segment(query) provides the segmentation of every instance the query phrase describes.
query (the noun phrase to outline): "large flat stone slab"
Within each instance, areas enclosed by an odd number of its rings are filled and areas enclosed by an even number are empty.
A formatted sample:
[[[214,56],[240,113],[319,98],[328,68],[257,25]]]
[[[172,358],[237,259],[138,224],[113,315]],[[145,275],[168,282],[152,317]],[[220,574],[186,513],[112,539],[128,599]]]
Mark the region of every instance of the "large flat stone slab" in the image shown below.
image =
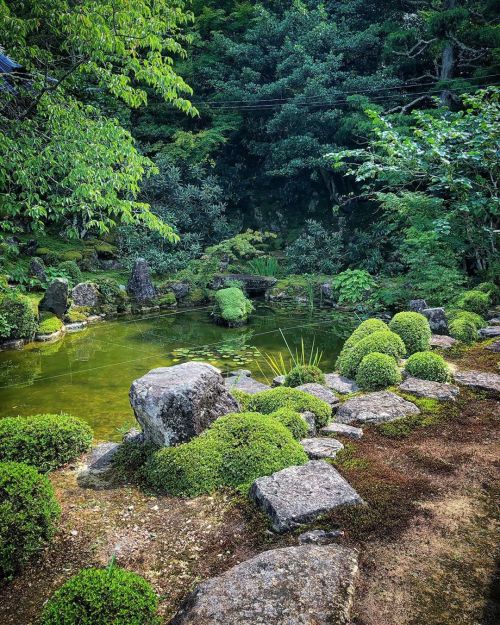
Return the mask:
[[[333,422],[320,429],[320,434],[325,435],[323,436],[340,435],[345,436],[354,439],[361,439],[363,435],[363,431],[362,428],[359,428],[345,424]]]
[[[479,330],[479,335],[483,338],[492,338],[500,336],[500,325],[496,325],[494,326],[490,326],[483,328]]]
[[[490,326],[499,326],[500,324],[500,317],[496,316],[498,317],[495,317],[488,319],[488,324],[489,322]]]
[[[316,397],[329,404],[333,409],[339,405],[340,401],[334,393],[328,389],[321,385],[316,383],[308,383],[296,387],[297,389],[305,392]]]
[[[170,625],[348,625],[353,601],[354,585],[358,568],[356,551],[340,545],[313,545],[309,544],[266,551],[230,569],[221,575],[201,583],[188,598]]]
[[[317,437],[313,438],[307,438],[300,441],[302,446],[309,457],[309,458],[313,459],[334,458],[340,450],[344,448],[344,445],[338,441],[332,438],[324,438]]]
[[[335,373],[331,373],[329,374],[325,374],[325,383],[327,387],[336,392],[340,394],[348,394],[356,392],[360,390],[360,388],[355,381],[339,374]]]
[[[206,363],[189,362],[179,365],[154,369],[132,383],[130,390],[130,401],[136,417],[143,430],[145,442],[165,446],[186,442],[203,431],[217,418],[225,414],[238,411],[239,407],[238,403],[230,394],[218,369]]]
[[[304,523],[310,522],[319,516],[340,506],[360,504],[364,501],[344,478],[329,464],[321,460],[312,460],[304,465],[287,468],[268,476],[257,479],[253,484],[250,490],[250,496],[257,504],[270,517],[272,526],[275,531],[280,533],[288,531]]]
[[[477,389],[495,393],[500,393],[500,375],[492,373],[471,370],[469,371],[457,371],[454,376],[457,383]]]
[[[430,347],[436,347],[442,349],[449,349],[459,342],[452,337],[445,335],[432,334],[430,341]]]
[[[349,400],[342,404],[337,413],[336,420],[341,423],[361,422],[372,423],[381,423],[386,422],[409,415],[421,413],[416,405],[389,391],[380,391],[356,397]]]
[[[441,383],[433,381],[424,380],[412,377],[408,377],[399,387],[401,391],[420,397],[434,399],[442,401],[454,401],[459,393],[459,388],[454,385],[446,383]]]

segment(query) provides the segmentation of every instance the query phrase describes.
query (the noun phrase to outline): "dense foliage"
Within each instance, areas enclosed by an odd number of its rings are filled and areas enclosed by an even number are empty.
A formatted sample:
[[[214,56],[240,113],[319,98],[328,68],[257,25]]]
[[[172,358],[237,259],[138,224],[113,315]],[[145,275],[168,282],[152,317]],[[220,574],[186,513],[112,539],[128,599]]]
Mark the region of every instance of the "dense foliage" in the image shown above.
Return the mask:
[[[400,312],[395,315],[389,324],[389,329],[399,335],[405,344],[407,356],[419,351],[424,351],[428,349],[431,336],[431,332],[428,320],[424,315],[414,312]]]
[[[377,352],[373,352],[366,355],[362,360],[357,370],[356,381],[360,387],[366,390],[379,390],[396,384],[401,381],[401,374],[394,356]]]
[[[290,408],[298,412],[304,412],[308,411],[314,413],[316,425],[321,427],[327,424],[331,416],[331,407],[325,402],[305,392],[298,389],[285,387],[279,387],[272,389],[258,392],[252,395],[247,405],[247,410],[254,411],[264,414],[271,414],[282,408]]]
[[[337,361],[337,366],[341,374],[351,378],[355,377],[357,373],[359,365],[365,356],[371,353],[376,352],[389,355],[398,360],[406,355],[406,348],[401,338],[395,333],[388,330],[380,330],[370,334],[355,344],[347,353],[343,358]]]
[[[291,387],[295,387],[309,383],[316,383],[323,384],[325,380],[325,376],[319,367],[312,365],[296,365],[285,377],[284,386]]]
[[[426,351],[415,353],[409,357],[405,365],[405,368],[408,374],[414,377],[439,382],[449,382],[451,377],[449,368],[443,357],[432,352]]]
[[[225,324],[235,326],[246,322],[253,309],[253,305],[240,288],[236,287],[230,287],[216,291],[214,313],[215,318]]]

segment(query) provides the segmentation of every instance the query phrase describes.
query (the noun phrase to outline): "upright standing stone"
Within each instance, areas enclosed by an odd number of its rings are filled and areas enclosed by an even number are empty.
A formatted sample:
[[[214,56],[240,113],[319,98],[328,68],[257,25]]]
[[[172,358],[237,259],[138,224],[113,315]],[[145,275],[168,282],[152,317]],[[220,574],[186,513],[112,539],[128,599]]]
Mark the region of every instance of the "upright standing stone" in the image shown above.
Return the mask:
[[[72,290],[71,295],[74,306],[94,308],[98,306],[99,302],[99,291],[97,285],[91,282],[85,282],[77,284]]]
[[[45,266],[43,262],[40,258],[35,257],[30,260],[29,271],[30,275],[43,282],[46,280],[46,270]]]
[[[410,300],[409,305],[409,309],[414,312],[419,312],[420,314],[423,310],[428,308],[428,306],[425,300],[423,299],[416,299],[414,300]]]
[[[445,335],[448,334],[448,323],[446,314],[444,308],[426,308],[420,311],[429,321],[429,325],[433,333]]]
[[[39,305],[39,310],[50,311],[60,318],[62,318],[68,309],[68,293],[69,295],[68,280],[61,278],[55,278],[48,287]]]
[[[136,300],[141,302],[153,300],[157,294],[151,279],[149,266],[147,262],[144,258],[140,258],[135,261],[131,276],[128,283],[127,290]]]
[[[145,442],[149,442],[163,446],[169,446],[188,441],[206,429],[214,420],[223,415],[239,410],[238,402],[230,395],[224,384],[224,379],[216,368],[208,364],[196,362],[190,362],[174,366],[154,369],[142,377],[133,382],[130,391],[130,401],[136,417],[142,428]]]

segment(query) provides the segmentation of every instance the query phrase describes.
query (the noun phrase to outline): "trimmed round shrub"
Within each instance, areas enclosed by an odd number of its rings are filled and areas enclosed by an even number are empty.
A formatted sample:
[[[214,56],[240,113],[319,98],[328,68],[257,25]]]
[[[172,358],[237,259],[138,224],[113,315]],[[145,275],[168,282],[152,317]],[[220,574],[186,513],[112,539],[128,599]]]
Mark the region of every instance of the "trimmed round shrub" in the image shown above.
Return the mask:
[[[248,403],[248,410],[258,412],[264,414],[271,414],[281,408],[290,408],[300,413],[308,411],[315,415],[315,422],[317,427],[322,427],[327,424],[330,419],[332,410],[330,405],[323,401],[303,391],[294,388],[282,387],[278,387],[269,390],[261,391],[252,395]]]
[[[373,318],[363,321],[353,332],[344,344],[341,352],[336,362],[336,366],[339,370],[343,366],[351,349],[362,339],[377,331],[388,330],[387,324],[381,320]]]
[[[88,450],[92,444],[93,434],[91,428],[84,422],[78,418],[67,415],[44,414],[25,417],[7,417],[0,420],[0,461],[11,461],[22,462],[33,466],[43,473],[52,470],[76,458],[82,453]]]
[[[355,379],[358,368],[363,358],[370,353],[377,352],[387,354],[398,360],[406,354],[406,348],[401,338],[393,332],[388,330],[381,330],[373,333],[367,336],[356,344],[348,353],[339,370],[341,374]]]
[[[249,403],[252,397],[253,396],[249,393],[240,389],[234,388],[230,390],[230,394],[237,400],[240,406],[240,411],[247,411]]]
[[[53,537],[60,514],[60,507],[55,497],[52,485],[46,477],[39,474],[35,468],[16,462],[0,462],[0,577],[9,579],[21,568]]]
[[[307,436],[309,429],[308,425],[304,418],[296,411],[290,408],[281,408],[274,412],[269,416],[277,420],[281,423],[291,432],[294,439],[301,440]]]
[[[478,332],[474,323],[467,319],[455,319],[449,323],[449,332],[451,336],[465,344],[473,344],[478,338]]]
[[[488,294],[478,290],[471,290],[462,294],[458,301],[459,308],[484,316],[487,312],[490,304],[490,297]]]
[[[43,610],[39,625],[159,625],[160,620],[157,614],[158,598],[150,583],[141,576],[116,566],[111,566],[105,569],[88,568],[82,570],[62,585],[49,600]]]
[[[482,316],[475,313],[463,310],[454,310],[447,313],[448,319],[452,321],[459,319],[466,320],[475,326],[477,330],[486,327],[487,323]]]
[[[315,383],[324,384],[325,380],[325,376],[319,367],[308,365],[297,365],[285,376],[284,386],[289,387],[294,387],[309,383]]]
[[[356,381],[360,387],[366,390],[379,390],[397,384],[401,381],[401,375],[395,359],[391,355],[375,352],[366,355],[362,360],[357,371]]]
[[[5,339],[14,339],[31,338],[34,336],[37,326],[37,319],[34,311],[32,302],[26,297],[13,293],[10,293],[0,296],[0,338]]]
[[[429,349],[429,343],[432,333],[427,318],[422,314],[415,312],[400,312],[393,317],[389,324],[389,329],[401,337],[405,345],[408,356],[419,351],[423,351]]]
[[[435,353],[428,351],[414,353],[406,362],[405,369],[410,376],[426,380],[441,382],[448,382],[451,378],[449,367],[443,357]]]
[[[70,281],[73,286],[77,284],[82,281],[82,273],[76,262],[73,260],[66,260],[59,264],[57,269],[62,272],[68,277]]]
[[[240,288],[236,287],[230,287],[219,290],[215,295],[215,300],[214,315],[216,319],[230,325],[237,325],[245,323],[253,309],[253,305]]]
[[[40,334],[51,334],[57,332],[62,329],[63,323],[55,314],[45,312],[40,315],[40,319],[37,332]]]
[[[475,290],[483,292],[488,294],[492,303],[495,304],[499,301],[500,297],[500,288],[492,282],[484,282],[475,287]]]

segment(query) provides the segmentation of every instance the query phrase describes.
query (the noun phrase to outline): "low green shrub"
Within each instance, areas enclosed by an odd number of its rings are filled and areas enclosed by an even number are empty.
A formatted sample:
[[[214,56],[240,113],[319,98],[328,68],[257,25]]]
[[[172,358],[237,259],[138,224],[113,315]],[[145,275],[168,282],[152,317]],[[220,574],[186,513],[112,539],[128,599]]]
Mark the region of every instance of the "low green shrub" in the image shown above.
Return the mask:
[[[350,350],[362,339],[377,331],[388,330],[388,327],[386,323],[378,319],[369,319],[364,321],[356,328],[345,342],[336,363],[336,367],[339,369],[343,366],[348,357]]]
[[[57,270],[61,272],[68,277],[72,285],[73,286],[77,284],[82,281],[82,273],[76,262],[73,260],[67,260],[58,264]]]
[[[126,291],[121,288],[117,281],[111,278],[103,278],[97,284],[100,295],[99,309],[103,312],[107,314],[115,312],[122,312],[126,311],[128,303],[128,297]]]
[[[86,320],[90,313],[90,309],[87,307],[80,307],[72,305],[65,315],[65,318],[68,323],[74,323],[81,322]]]
[[[391,355],[375,352],[365,355],[359,366],[356,377],[356,381],[360,387],[366,390],[379,390],[397,384],[401,381],[401,375],[395,359]]]
[[[285,377],[284,386],[289,387],[296,387],[303,384],[312,383],[325,384],[325,376],[319,367],[311,365],[296,365]]]
[[[284,407],[286,408],[281,408],[269,415],[271,417],[277,420],[281,423],[291,432],[294,439],[301,440],[307,436],[309,428],[307,423],[300,413],[290,408]]]
[[[404,356],[406,352],[405,346],[401,338],[393,332],[388,330],[381,330],[373,333],[360,340],[346,355],[345,359],[341,361],[339,369],[341,374],[351,378],[355,378],[359,366],[363,358],[370,353],[377,352],[387,354],[398,360]]]
[[[484,282],[475,287],[475,291],[480,291],[488,294],[492,303],[495,304],[500,300],[500,288],[495,284],[491,282]]]
[[[290,431],[280,422],[268,415],[247,412],[227,415],[216,420],[209,429],[199,436],[186,443],[174,447],[164,448],[153,454],[144,467],[144,475],[148,483],[155,488],[173,495],[190,497],[211,492],[223,485],[246,491],[255,479],[295,464],[302,464],[307,461],[307,456],[301,446],[293,437]]]
[[[451,336],[465,344],[473,344],[478,338],[478,332],[474,323],[467,319],[455,319],[449,323],[449,332]]]
[[[9,579],[54,536],[60,512],[60,508],[55,498],[52,485],[46,477],[39,474],[35,468],[16,462],[0,462],[0,577]]]
[[[169,292],[159,297],[157,300],[158,305],[163,306],[171,307],[176,306],[177,302],[175,294],[173,292]]]
[[[242,390],[236,388],[232,388],[230,393],[238,402],[240,406],[241,411],[243,412],[247,411],[252,395]]]
[[[159,625],[161,619],[157,616],[158,598],[149,582],[139,575],[111,564],[107,569],[88,568],[82,570],[62,585],[53,595],[44,607],[39,625]]]
[[[475,326],[477,330],[486,327],[487,323],[482,316],[475,313],[463,310],[454,310],[450,311],[447,311],[447,316],[450,322],[458,319],[462,319],[466,320]]]
[[[27,297],[13,293],[7,293],[0,296],[0,338],[8,340],[30,338],[34,335],[38,324],[32,302]]]
[[[234,287],[230,287],[217,291],[215,298],[214,314],[215,318],[231,325],[244,323],[248,318],[253,309],[253,305],[240,288]]]
[[[428,351],[418,352],[410,356],[407,361],[405,367],[406,372],[412,377],[439,382],[449,382],[451,378],[449,367],[443,357],[435,353]]]
[[[41,312],[40,317],[37,333],[42,335],[47,334],[51,334],[59,331],[63,326],[62,321],[55,315],[49,312]]]
[[[153,453],[158,450],[158,446],[150,443],[146,443],[141,440],[129,440],[122,443],[112,457],[112,461],[113,467],[123,474],[130,475],[134,475],[140,472]]]
[[[467,291],[461,295],[458,301],[458,308],[484,316],[487,312],[490,305],[490,298],[489,294],[478,290],[470,290],[472,291]]]
[[[415,312],[400,312],[393,317],[389,324],[389,329],[399,335],[403,341],[408,355],[429,349],[429,343],[432,333],[427,318],[422,314]]]
[[[62,261],[72,261],[76,263],[82,261],[83,257],[83,253],[77,250],[69,250],[60,254],[60,257]]]
[[[78,418],[67,415],[43,414],[25,417],[7,417],[0,420],[0,461],[10,461],[23,462],[36,468],[42,472],[50,471],[76,458],[82,453],[88,450],[92,443],[93,436],[91,428],[84,422]]]
[[[247,406],[248,410],[268,415],[273,413],[282,408],[290,408],[299,413],[308,411],[314,414],[317,427],[322,427],[326,425],[330,419],[331,415],[331,406],[325,402],[303,391],[294,388],[282,387],[272,389],[259,392],[252,395]]]

